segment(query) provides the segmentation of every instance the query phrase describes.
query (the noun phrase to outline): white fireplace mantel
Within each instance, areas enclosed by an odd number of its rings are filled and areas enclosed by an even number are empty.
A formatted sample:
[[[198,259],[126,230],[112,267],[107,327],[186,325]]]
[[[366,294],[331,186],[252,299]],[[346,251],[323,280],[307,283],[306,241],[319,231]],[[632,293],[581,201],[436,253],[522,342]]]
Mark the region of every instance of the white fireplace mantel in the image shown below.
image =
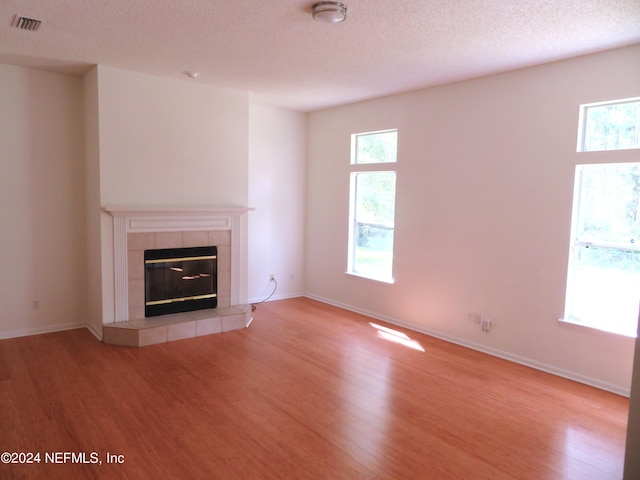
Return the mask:
[[[245,207],[174,206],[168,207],[142,206],[105,206],[101,209],[113,216],[115,309],[115,322],[129,320],[127,238],[128,233],[227,230],[231,231],[231,301],[233,306],[246,302],[246,287],[243,288],[243,277],[246,273],[247,253],[247,233],[246,222],[241,221],[241,216],[254,209]]]

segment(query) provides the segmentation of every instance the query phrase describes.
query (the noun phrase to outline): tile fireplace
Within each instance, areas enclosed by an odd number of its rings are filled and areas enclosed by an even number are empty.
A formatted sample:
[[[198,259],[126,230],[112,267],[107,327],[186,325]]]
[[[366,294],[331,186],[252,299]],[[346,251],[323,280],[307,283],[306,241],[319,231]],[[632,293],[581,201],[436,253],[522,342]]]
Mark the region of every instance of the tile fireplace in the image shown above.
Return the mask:
[[[104,207],[113,219],[114,247],[115,321],[103,324],[103,342],[139,346],[247,327],[251,319],[251,308],[246,303],[246,221],[241,217],[250,209],[244,208],[217,208],[195,207],[155,208]],[[145,315],[145,251],[175,249],[195,249],[214,246],[216,253],[216,308],[205,308],[193,311],[149,317],[149,312]]]

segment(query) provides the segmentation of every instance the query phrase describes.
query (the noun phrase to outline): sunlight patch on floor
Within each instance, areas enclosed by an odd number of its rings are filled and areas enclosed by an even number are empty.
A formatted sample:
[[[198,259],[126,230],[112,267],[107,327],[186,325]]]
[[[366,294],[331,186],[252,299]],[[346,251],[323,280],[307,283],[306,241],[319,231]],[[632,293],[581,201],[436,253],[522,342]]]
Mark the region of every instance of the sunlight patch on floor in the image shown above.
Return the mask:
[[[397,343],[416,350],[424,352],[424,349],[417,341],[413,340],[404,333],[390,328],[375,324],[371,322],[370,323],[371,326],[378,330],[378,337],[392,342]]]
[[[582,478],[622,478],[624,459],[623,453],[624,445],[613,445],[609,442],[604,441],[585,427],[571,425],[566,428],[564,443],[564,454],[560,457],[562,461],[563,478],[569,479]]]

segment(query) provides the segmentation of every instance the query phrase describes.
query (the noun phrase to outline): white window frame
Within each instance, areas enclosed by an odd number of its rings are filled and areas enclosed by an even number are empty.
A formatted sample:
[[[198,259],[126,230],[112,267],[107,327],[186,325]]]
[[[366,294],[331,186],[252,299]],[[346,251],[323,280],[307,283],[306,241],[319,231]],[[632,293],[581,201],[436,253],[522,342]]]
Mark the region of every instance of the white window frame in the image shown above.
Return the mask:
[[[376,224],[356,221],[356,175],[359,173],[393,173],[397,177],[397,171],[388,167],[397,164],[397,157],[394,161],[384,162],[362,163],[357,163],[357,138],[362,136],[392,132],[398,132],[398,129],[388,129],[384,130],[372,131],[351,134],[350,184],[349,219],[348,252],[347,270],[346,274],[365,279],[390,284],[394,283],[393,272],[393,267],[394,263],[392,259],[391,270],[389,276],[375,276],[362,272],[356,271],[355,267],[356,251],[357,246],[356,241],[356,237],[358,229],[358,225],[369,225],[378,228],[392,229],[395,237],[395,211],[394,214],[394,222],[390,224]],[[395,239],[392,249],[392,255],[395,248]]]
[[[609,101],[598,102],[580,105],[579,116],[579,126],[577,140],[577,152],[593,152],[616,151],[634,149],[640,148],[640,143],[636,144],[636,146],[617,149],[591,150],[586,149],[585,144],[587,135],[588,119],[588,109],[611,105],[616,105],[640,102],[640,97],[629,98]]]
[[[618,164],[628,164],[637,163],[633,161],[624,161],[620,162],[612,161],[619,158],[615,153],[627,150],[640,148],[640,143],[636,146],[617,149],[599,150],[585,150],[588,109],[594,107],[627,103],[632,103],[640,101],[639,97],[611,101],[586,104],[580,105],[579,116],[579,123],[577,139],[577,153],[588,152],[592,155],[597,155],[604,160],[600,162],[590,161],[576,165],[572,213],[571,234],[570,241],[564,316],[561,321],[586,327],[600,331],[632,337],[636,337],[638,333],[620,329],[610,323],[593,319],[582,319],[572,316],[573,304],[573,292],[576,279],[577,254],[580,248],[591,247],[610,249],[621,251],[640,251],[640,246],[629,246],[613,245],[597,242],[585,242],[577,238],[580,194],[580,176],[582,169],[599,164],[613,165]],[[630,321],[634,321],[638,317],[634,315]],[[590,157],[592,161],[596,158]]]

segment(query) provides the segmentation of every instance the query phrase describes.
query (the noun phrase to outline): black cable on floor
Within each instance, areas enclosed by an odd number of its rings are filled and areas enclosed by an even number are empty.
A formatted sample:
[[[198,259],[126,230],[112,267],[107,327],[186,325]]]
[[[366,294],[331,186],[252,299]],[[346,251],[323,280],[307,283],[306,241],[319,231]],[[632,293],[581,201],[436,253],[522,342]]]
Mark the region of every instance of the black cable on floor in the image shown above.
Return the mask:
[[[269,295],[269,296],[262,300],[258,302],[253,303],[251,306],[252,311],[255,311],[257,307],[255,306],[267,301],[273,296],[277,289],[278,284],[275,278],[272,279],[273,283],[274,281],[274,286],[273,290]]]

